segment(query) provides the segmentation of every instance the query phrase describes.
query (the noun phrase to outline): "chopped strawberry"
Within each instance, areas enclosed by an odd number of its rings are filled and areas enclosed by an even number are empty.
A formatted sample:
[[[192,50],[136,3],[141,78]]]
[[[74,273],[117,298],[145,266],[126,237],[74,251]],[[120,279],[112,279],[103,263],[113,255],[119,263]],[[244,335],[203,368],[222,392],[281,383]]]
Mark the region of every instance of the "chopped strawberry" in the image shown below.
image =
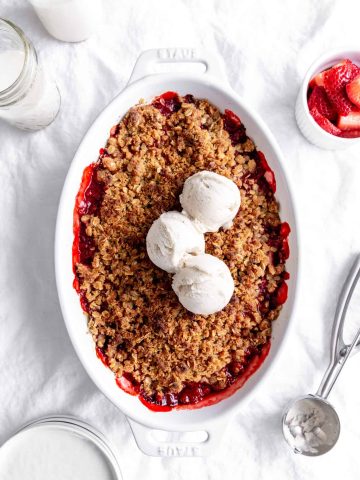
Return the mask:
[[[329,133],[336,136],[339,136],[341,132],[342,131],[333,124],[326,118],[318,112],[316,108],[313,108],[310,112],[315,121],[317,122],[319,126]]]
[[[352,103],[356,105],[358,107],[360,107],[360,75],[358,75],[347,85],[346,86],[346,90],[348,97]]]
[[[329,98],[340,115],[346,115],[351,111],[353,107],[346,94],[346,86],[353,78],[356,66],[348,59],[344,63],[333,67],[325,72],[324,81],[324,87]]]
[[[345,116],[339,116],[338,123],[337,125],[339,129],[344,130],[353,130],[360,129],[360,111],[354,111]]]
[[[233,112],[230,110],[226,109],[223,116],[224,128],[228,133],[233,145],[239,144],[246,140],[246,130],[239,117]]]
[[[285,303],[287,299],[288,295],[288,287],[284,280],[280,285],[275,295],[275,301],[277,306],[279,306]]]
[[[291,231],[289,224],[286,222],[282,222],[280,226],[280,236],[283,238],[287,238],[289,235]]]
[[[334,107],[329,100],[325,91],[324,87],[319,86],[315,86],[308,100],[308,106],[311,111],[314,107],[322,115],[326,118],[330,120],[335,120],[337,116],[337,113]]]
[[[119,132],[119,128],[121,127],[117,124],[118,125],[114,125],[111,129],[110,132],[110,136],[116,136]]]
[[[271,190],[274,194],[276,191],[276,181],[274,173],[272,170],[270,170],[265,172],[264,177],[267,182],[268,183]]]
[[[97,347],[96,348],[96,354],[97,356],[105,366],[107,366],[109,365],[109,361],[107,356],[105,352],[101,348]]]
[[[225,112],[224,112],[226,120],[227,120],[229,124],[231,124],[233,128],[239,128],[241,125],[241,121],[239,117],[233,112],[231,110],[225,109]]]
[[[173,112],[177,112],[181,108],[181,104],[177,93],[172,91],[168,91],[157,97],[153,100],[152,105],[160,111],[166,117],[170,116]]]
[[[355,79],[360,73],[360,67],[351,62],[351,81]]]
[[[290,250],[287,238],[283,238],[280,251],[280,255],[283,260],[284,260],[288,259],[290,254]]]
[[[272,170],[268,164],[268,163],[264,154],[260,151],[258,151],[258,156],[260,165],[264,171],[264,177],[268,184],[272,192],[275,193],[276,191],[276,181],[274,172]]]
[[[286,271],[284,271],[282,275],[282,276],[284,280],[288,280],[290,278],[290,274]]]
[[[324,80],[325,72],[327,71],[323,71],[312,77],[312,78],[309,83],[309,87],[311,88],[315,88],[317,86],[324,86]]]
[[[357,130],[351,130],[340,132],[342,133],[338,136],[345,138],[355,138],[360,137],[360,129],[355,129]]]
[[[309,83],[309,87],[312,88],[314,88],[316,86],[324,86],[324,81],[325,73],[331,69],[332,68],[338,67],[345,64],[347,61],[348,60],[343,60],[341,61],[329,68],[324,70],[321,72],[312,77],[312,78]]]

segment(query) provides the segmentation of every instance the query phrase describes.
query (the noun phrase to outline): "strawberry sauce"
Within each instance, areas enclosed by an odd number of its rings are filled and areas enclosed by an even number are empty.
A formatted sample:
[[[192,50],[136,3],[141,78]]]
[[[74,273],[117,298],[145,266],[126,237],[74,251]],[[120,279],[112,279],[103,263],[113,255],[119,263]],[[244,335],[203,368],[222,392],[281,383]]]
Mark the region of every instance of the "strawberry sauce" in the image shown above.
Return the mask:
[[[206,383],[197,383],[193,382],[188,384],[177,394],[172,393],[168,393],[161,396],[155,394],[151,396],[147,396],[140,388],[138,383],[133,381],[130,375],[116,379],[117,385],[126,392],[132,395],[138,395],[140,400],[146,407],[155,412],[166,412],[175,409],[196,409],[215,404],[229,397],[244,385],[247,380],[256,372],[263,362],[268,354],[270,349],[270,341],[259,348],[255,348],[248,352],[243,363],[234,362],[225,367],[227,379],[226,387],[219,389]]]
[[[76,265],[79,263],[86,265],[90,265],[92,261],[96,248],[92,238],[86,234],[86,227],[84,223],[80,221],[82,216],[88,214],[93,214],[99,211],[105,191],[105,185],[97,180],[97,172],[101,164],[101,159],[106,150],[100,148],[98,161],[87,166],[84,170],[79,190],[75,202],[73,221],[73,228],[74,238],[72,250],[73,268],[75,276],[73,286],[79,295],[82,308],[85,312],[89,312],[89,306],[84,292],[81,290],[79,280],[76,274]]]
[[[169,91],[157,97],[153,100],[152,105],[160,111],[164,115],[168,117],[174,112],[177,112],[181,107],[181,105],[178,94],[175,92]]]
[[[228,132],[231,139],[233,145],[240,143],[245,142],[247,138],[246,134],[246,130],[239,117],[233,112],[231,110],[225,109],[223,117],[224,125],[224,129]]]
[[[174,409],[195,409],[215,404],[231,395],[245,384],[248,379],[262,364],[270,350],[270,340],[265,345],[248,349],[242,363],[233,361],[225,367],[226,385],[221,388],[202,382],[188,382],[179,393],[171,393],[147,395],[141,388],[140,384],[128,372],[116,379],[116,383],[124,392],[137,397],[150,410],[158,412],[165,412]],[[91,265],[96,250],[96,246],[91,236],[87,235],[85,223],[80,221],[83,215],[99,214],[105,191],[105,184],[99,180],[97,174],[106,150],[100,148],[98,161],[85,168],[75,203],[73,225],[74,238],[72,251],[74,278],[73,286],[79,295],[82,308],[85,312],[90,313],[90,308],[76,272],[76,264]],[[273,195],[276,190],[276,182],[274,173],[269,166],[264,154],[259,151],[255,151],[252,158],[257,162],[255,172],[243,179],[244,183],[249,178],[253,178],[264,191],[266,195]],[[290,233],[290,225],[285,222],[278,227],[268,227],[269,244],[277,249],[272,256],[272,262],[275,266],[284,262],[289,256],[288,237]],[[286,282],[290,275],[284,272],[278,289],[270,295],[267,290],[267,282],[265,278],[259,287],[259,293],[263,299],[259,304],[260,313],[266,302],[273,308],[283,304],[287,298],[288,288]],[[246,130],[239,117],[230,110],[225,110],[223,117],[224,127],[229,134],[233,145],[247,141]],[[169,91],[155,98],[152,103],[164,116],[168,116],[182,108],[178,93]],[[96,347],[96,355],[106,367],[110,367],[105,348]],[[185,95],[185,101],[192,104],[195,100],[193,95]],[[115,136],[118,132],[118,124],[110,130],[110,136]]]

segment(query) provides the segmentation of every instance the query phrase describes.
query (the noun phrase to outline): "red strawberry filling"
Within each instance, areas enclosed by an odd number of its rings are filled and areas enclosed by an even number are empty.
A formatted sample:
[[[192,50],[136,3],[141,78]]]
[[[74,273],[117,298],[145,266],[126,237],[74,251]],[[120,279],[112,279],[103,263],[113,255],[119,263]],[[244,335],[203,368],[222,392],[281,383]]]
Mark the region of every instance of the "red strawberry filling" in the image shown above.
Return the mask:
[[[319,73],[312,78],[309,84],[308,95],[308,105],[310,113],[318,125],[324,130],[332,135],[347,138],[354,138],[359,137],[360,127],[360,68],[348,59],[345,59],[332,67]]]
[[[276,181],[274,173],[268,164],[268,163],[264,154],[260,151],[258,151],[259,167],[258,169],[263,171],[263,175],[271,191],[274,193],[276,192]]]
[[[226,385],[215,385],[203,382],[188,382],[179,393],[166,393],[162,395],[156,394],[149,396],[142,390],[140,385],[131,374],[125,373],[120,377],[116,378],[117,385],[126,392],[132,395],[138,395],[141,402],[153,411],[170,411],[174,407],[182,409],[197,408],[208,405],[212,405],[229,396],[243,385],[246,381],[260,366],[269,352],[270,341],[261,347],[250,347],[245,353],[245,358],[241,362],[233,360],[225,367],[226,379]],[[76,200],[74,215],[74,229],[73,258],[74,272],[77,263],[88,265],[92,262],[95,251],[95,245],[92,237],[88,235],[85,223],[80,221],[83,215],[94,213],[100,210],[106,188],[106,184],[98,179],[98,171],[104,156],[108,153],[106,149],[100,149],[98,161],[88,166],[84,171],[80,188]],[[278,264],[289,257],[288,237],[290,233],[290,225],[285,222],[275,227],[269,227],[269,243],[278,250],[274,253],[274,264]],[[276,191],[276,182],[274,173],[268,163],[264,154],[259,151],[255,151],[254,156],[257,165],[254,176],[260,187],[268,196]],[[275,292],[269,293],[267,289],[267,282],[265,278],[259,288],[259,292],[272,308],[277,308],[285,302],[287,297],[287,287],[285,280],[289,280],[289,275],[285,270],[281,275],[281,282],[279,287]],[[224,117],[224,126],[234,145],[247,139],[245,127],[238,116],[230,110],[225,110]],[[161,111],[166,116],[178,110],[181,106],[178,95],[174,92],[167,92],[153,100],[153,105]],[[74,287],[79,294],[82,307],[85,312],[89,312],[90,306],[85,295],[85,291],[81,290],[78,278],[75,274]],[[106,353],[106,342],[102,348],[96,347],[96,355],[105,366],[109,367],[109,360]],[[115,125],[110,132],[111,136],[117,135],[119,126]],[[193,95],[188,95],[184,98],[189,104],[194,102]],[[259,309],[265,308],[260,302]]]
[[[173,112],[177,112],[181,108],[181,104],[177,93],[175,92],[169,91],[157,97],[153,100],[152,104],[155,108],[159,109],[162,114],[166,116],[170,116]]]
[[[291,231],[289,224],[287,222],[283,222],[280,227],[280,236],[283,238],[287,238],[289,235]]]
[[[283,282],[278,289],[276,293],[276,299],[277,305],[281,305],[285,303],[287,299],[288,293],[288,287],[286,283],[287,282]]]
[[[132,395],[139,395],[140,401],[152,411],[169,411],[175,407],[178,409],[197,408],[208,405],[211,405],[228,396],[242,386],[249,377],[257,370],[264,360],[269,352],[270,342],[262,347],[254,347],[247,350],[244,361],[240,362],[233,361],[225,368],[227,381],[225,387],[219,387],[202,382],[190,382],[178,393],[165,393],[164,395],[156,394],[150,396],[140,389],[139,385],[130,374],[126,374],[116,380],[117,385],[126,392]]]
[[[173,407],[182,408],[194,408],[194,404],[199,407],[216,403],[223,398],[225,398],[232,393],[231,386],[234,391],[241,387],[245,382],[260,366],[269,352],[270,342],[263,346],[250,348],[246,352],[244,360],[241,362],[234,361],[230,363],[225,367],[227,380],[225,386],[212,385],[202,382],[190,382],[178,393],[165,393],[164,395],[156,394],[150,396],[140,389],[140,385],[131,374],[125,373],[120,377],[116,377],[116,384],[127,393],[134,396],[138,395],[141,402],[153,411],[170,411]],[[103,349],[96,347],[96,354],[105,366],[109,365],[107,355]],[[282,303],[287,299],[285,298]]]
[[[231,139],[233,145],[246,141],[246,130],[239,117],[233,112],[231,110],[225,109],[224,115],[223,117],[225,130],[228,132]]]

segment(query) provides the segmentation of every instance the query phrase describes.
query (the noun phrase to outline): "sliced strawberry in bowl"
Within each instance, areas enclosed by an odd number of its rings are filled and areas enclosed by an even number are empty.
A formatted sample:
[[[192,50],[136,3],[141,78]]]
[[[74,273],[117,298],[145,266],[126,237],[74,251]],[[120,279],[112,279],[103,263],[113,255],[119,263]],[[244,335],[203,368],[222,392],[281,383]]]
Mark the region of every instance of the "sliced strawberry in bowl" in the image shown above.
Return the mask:
[[[324,85],[324,80],[325,72],[327,71],[322,71],[314,76],[310,81],[309,84],[309,86],[311,89],[317,87],[315,86],[319,86],[323,87]]]
[[[331,67],[320,72],[313,76],[309,83],[309,87],[312,89],[313,88],[315,88],[315,86],[319,86],[324,87],[324,80],[326,72],[331,68],[337,67],[344,64],[345,62],[345,60],[336,64]]]
[[[339,136],[343,138],[359,138],[360,136],[360,129],[355,129],[357,130],[350,130],[341,132],[341,133]]]
[[[343,63],[333,67],[326,71],[324,77],[324,88],[332,104],[340,115],[347,115],[352,110],[353,106],[346,93],[346,85],[353,79],[358,67],[349,60],[347,60]]]
[[[339,129],[343,131],[358,130],[360,129],[360,110],[358,111],[353,111],[351,112],[347,115],[340,115],[338,121],[337,125]]]
[[[360,68],[358,67],[349,60],[342,60],[336,64],[318,73],[312,77],[309,83],[309,88],[312,89],[316,87],[314,86],[320,86],[324,87],[324,81],[326,72],[327,72],[333,68],[336,68],[341,66],[349,62],[352,64],[348,66],[351,68],[352,76],[356,75],[360,72]]]
[[[349,99],[353,104],[360,108],[360,74],[358,74],[350,83],[346,85],[346,92]]]
[[[360,75],[360,67],[357,65],[351,62],[351,81],[355,79],[356,77]]]
[[[335,120],[337,117],[337,112],[336,110],[329,100],[324,87],[320,86],[315,86],[310,95],[308,102],[308,106],[310,111],[315,108],[318,112],[326,118],[330,120]]]
[[[321,57],[310,67],[299,92],[296,104],[296,119],[300,130],[309,141],[318,147],[331,150],[344,149],[359,137],[360,127],[358,112],[360,112],[360,67],[349,58],[359,59],[359,51],[355,51],[347,51],[344,55],[344,59],[339,61],[342,57],[342,51],[334,51]],[[315,125],[314,121],[320,126],[322,130],[330,135],[323,134]],[[313,118],[313,122],[309,117],[309,113]]]
[[[319,111],[315,108],[313,108],[310,112],[312,116],[319,126],[324,130],[329,133],[333,135],[338,136],[341,134],[341,130],[338,128],[325,117],[319,113]]]

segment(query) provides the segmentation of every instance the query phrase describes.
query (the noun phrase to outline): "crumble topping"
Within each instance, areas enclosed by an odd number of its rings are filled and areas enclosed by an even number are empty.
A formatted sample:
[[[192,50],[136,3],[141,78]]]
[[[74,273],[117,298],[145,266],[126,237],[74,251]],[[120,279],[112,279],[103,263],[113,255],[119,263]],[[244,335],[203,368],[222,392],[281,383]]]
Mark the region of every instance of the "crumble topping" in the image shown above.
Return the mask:
[[[118,378],[127,373],[139,384],[145,396],[179,393],[187,385],[198,382],[210,385],[213,390],[221,390],[228,385],[229,370],[234,375],[240,372],[249,353],[269,342],[272,321],[277,318],[283,302],[277,299],[286,279],[285,262],[287,255],[281,243],[279,209],[273,191],[264,174],[262,157],[246,134],[243,126],[234,133],[228,118],[206,100],[198,100],[189,95],[179,98],[175,109],[161,111],[158,104],[140,104],[130,109],[119,125],[113,127],[105,149],[101,153],[93,173],[97,185],[104,188],[97,208],[79,207],[81,236],[79,249],[86,244],[90,252],[76,263],[76,275],[79,289],[87,310],[89,328],[97,347],[105,354],[109,366]],[[171,287],[171,275],[156,267],[147,256],[145,238],[152,223],[162,212],[181,209],[178,198],[186,178],[201,170],[210,170],[230,178],[241,190],[241,207],[230,230],[205,234],[207,252],[223,260],[230,269],[235,285],[234,296],[222,311],[208,316],[194,315],[182,307]]]

